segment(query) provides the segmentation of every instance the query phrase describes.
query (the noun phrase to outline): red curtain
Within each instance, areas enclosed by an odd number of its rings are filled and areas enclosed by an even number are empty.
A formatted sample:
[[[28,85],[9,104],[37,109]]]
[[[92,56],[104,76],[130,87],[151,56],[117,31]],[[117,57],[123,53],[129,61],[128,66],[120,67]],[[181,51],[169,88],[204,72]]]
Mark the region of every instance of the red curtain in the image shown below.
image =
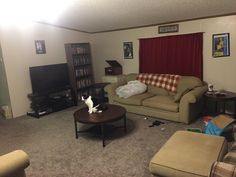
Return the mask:
[[[152,38],[144,39],[140,39],[140,67],[139,69],[140,73],[149,73],[170,74],[189,75],[198,77],[202,80],[203,72],[202,58],[203,38],[203,33],[193,33],[195,34],[190,34],[170,36]]]

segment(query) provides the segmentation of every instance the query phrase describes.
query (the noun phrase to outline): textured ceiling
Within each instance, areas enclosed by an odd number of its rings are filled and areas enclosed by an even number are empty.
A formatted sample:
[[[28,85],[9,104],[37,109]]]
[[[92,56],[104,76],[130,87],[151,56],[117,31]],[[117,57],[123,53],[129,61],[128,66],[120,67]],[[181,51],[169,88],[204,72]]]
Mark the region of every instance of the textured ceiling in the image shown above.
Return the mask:
[[[70,7],[66,9],[62,15],[55,21],[53,23],[45,21],[44,22],[68,28],[74,29],[91,33],[96,32],[106,31],[130,28],[152,25],[157,24],[161,24],[171,22],[181,21],[191,19],[201,18],[224,15],[232,14],[236,14],[236,0],[74,0]]]

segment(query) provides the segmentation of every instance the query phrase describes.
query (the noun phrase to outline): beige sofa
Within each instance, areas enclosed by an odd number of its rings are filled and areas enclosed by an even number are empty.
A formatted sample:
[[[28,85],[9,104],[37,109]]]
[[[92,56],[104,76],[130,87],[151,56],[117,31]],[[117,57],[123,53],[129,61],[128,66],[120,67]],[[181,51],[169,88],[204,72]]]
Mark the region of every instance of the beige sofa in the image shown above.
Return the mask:
[[[30,164],[28,155],[23,151],[21,150],[17,150],[12,152],[11,152],[7,154],[0,156],[0,177],[25,177],[25,167],[26,169],[29,165]]]
[[[196,119],[199,113],[201,112],[203,103],[202,98],[203,94],[207,91],[207,86],[199,79],[195,77],[189,76],[182,76],[178,84],[177,89],[177,93],[169,92],[165,89],[149,85],[148,86],[147,92],[141,94],[135,95],[125,99],[118,97],[115,91],[118,87],[127,83],[128,81],[135,80],[138,74],[129,74],[124,76],[119,82],[110,84],[105,87],[105,90],[108,94],[109,103],[114,104],[120,105],[126,108],[128,112],[135,113],[148,116],[160,118],[173,121],[186,123],[187,124]]]

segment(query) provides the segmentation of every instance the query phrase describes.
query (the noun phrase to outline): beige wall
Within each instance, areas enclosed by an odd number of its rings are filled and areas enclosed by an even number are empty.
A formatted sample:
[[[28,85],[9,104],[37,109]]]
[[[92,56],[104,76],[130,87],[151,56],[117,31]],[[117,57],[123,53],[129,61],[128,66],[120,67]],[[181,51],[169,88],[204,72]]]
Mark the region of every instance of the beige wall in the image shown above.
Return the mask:
[[[224,89],[234,91],[236,92],[236,82],[233,80],[236,75],[236,51],[236,16],[228,16],[224,17],[212,18],[207,19],[191,21],[179,23],[179,33],[171,33],[167,35],[181,34],[199,32],[204,32],[204,49],[203,54],[204,76],[204,80],[210,83],[214,84],[216,89]],[[101,78],[104,74],[104,67],[108,65],[104,61],[110,59],[116,59],[123,65],[123,69],[124,73],[138,72],[139,68],[139,40],[137,39],[144,38],[162,36],[158,34],[158,29],[157,25],[152,27],[149,27],[127,30],[94,34],[92,36],[93,57],[94,61],[96,77],[96,81],[101,81]],[[230,57],[212,58],[212,34],[222,33],[226,33],[230,33]],[[129,41],[133,42],[134,54],[134,59],[123,59],[123,42],[129,42]]]
[[[6,71],[9,90],[13,114],[14,118],[15,117],[26,114],[29,109],[30,103],[26,95],[32,92],[31,87],[31,83],[29,75],[29,67],[32,66],[62,63],[66,62],[66,58],[65,54],[64,43],[81,42],[88,42],[89,38],[87,34],[46,25],[35,23],[33,23],[28,26],[22,27],[11,26],[5,27],[0,27],[0,41],[2,46],[3,56]],[[46,54],[36,54],[34,40],[45,40],[46,46]]]

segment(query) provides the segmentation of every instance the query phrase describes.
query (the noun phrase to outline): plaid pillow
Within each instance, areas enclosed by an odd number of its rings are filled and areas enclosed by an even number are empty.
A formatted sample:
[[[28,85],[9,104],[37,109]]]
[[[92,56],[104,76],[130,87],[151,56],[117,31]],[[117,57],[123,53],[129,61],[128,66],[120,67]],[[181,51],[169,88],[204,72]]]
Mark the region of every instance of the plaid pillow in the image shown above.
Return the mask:
[[[177,92],[178,81],[179,81],[181,77],[180,75],[164,74],[156,74],[144,73],[140,73],[139,75],[138,73],[137,80],[138,80],[145,84],[154,86],[165,89],[168,91],[173,92]]]
[[[233,164],[229,164],[222,162],[214,162],[211,168],[211,169],[209,177],[236,177],[236,166],[232,165]]]

